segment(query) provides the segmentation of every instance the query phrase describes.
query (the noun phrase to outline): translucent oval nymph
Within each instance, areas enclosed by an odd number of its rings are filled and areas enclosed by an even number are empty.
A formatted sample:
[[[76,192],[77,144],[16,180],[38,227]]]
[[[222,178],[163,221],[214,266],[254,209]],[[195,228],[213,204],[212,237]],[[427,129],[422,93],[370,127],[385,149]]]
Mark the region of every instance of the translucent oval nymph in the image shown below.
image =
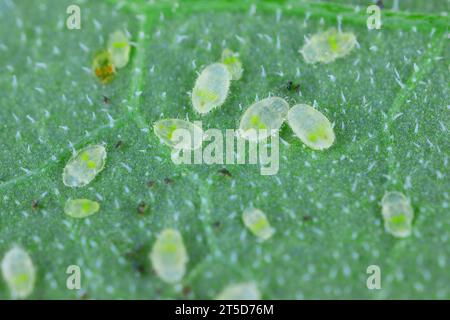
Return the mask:
[[[304,45],[300,51],[307,63],[315,63],[317,62],[328,63],[332,62],[336,59],[346,56],[356,45],[356,36],[350,32],[345,33],[336,31],[333,27],[332,29],[313,35],[311,39],[306,43]]]
[[[335,135],[330,121],[320,112],[311,106],[304,104],[299,104],[294,106],[289,110],[287,118],[288,119],[288,123],[294,132],[300,139],[303,143],[312,149],[319,150],[327,149],[332,146],[335,140]]]
[[[195,111],[201,114],[205,114],[209,112],[213,109],[220,106],[225,102],[229,89],[231,77],[227,67],[221,63],[215,63],[208,66],[201,72],[196,81],[192,93],[192,103]]]
[[[65,214],[74,218],[84,218],[94,214],[99,210],[100,206],[98,202],[87,199],[70,199],[66,201],[64,209]]]
[[[384,196],[382,200],[382,214],[384,222],[385,230],[392,235],[396,237],[402,238],[407,237],[411,234],[412,230],[412,223],[414,216],[413,209],[408,198],[403,194],[399,192],[387,192]]]
[[[242,218],[245,226],[258,238],[263,241],[269,239],[274,234],[275,230],[271,226],[268,220],[266,215],[260,210],[255,208],[248,208],[242,213]]]
[[[154,126],[153,126],[155,134],[167,145],[175,149],[180,150],[184,150],[195,149],[199,148],[202,144],[203,138],[203,132],[202,128],[190,122],[184,120],[176,119],[163,119],[154,123]]]
[[[253,282],[247,282],[245,283],[241,283],[233,284],[229,285],[223,289],[221,293],[217,295],[216,300],[261,300],[261,295],[258,289],[256,284]]]
[[[238,54],[234,52],[227,48],[223,50],[221,57],[221,62],[227,67],[229,72],[231,76],[231,80],[239,80],[242,76],[243,72],[242,63],[240,59]]]
[[[239,130],[239,134],[242,138],[253,141],[258,141],[271,135],[278,132],[286,118],[289,109],[289,105],[284,99],[277,97],[271,97],[262,100],[251,105],[244,113],[240,121]]]
[[[115,67],[119,69],[127,65],[129,61],[130,49],[130,45],[128,37],[121,31],[116,31],[109,35],[108,44],[108,50],[111,55],[112,62]]]
[[[183,241],[181,234],[177,230],[171,229],[164,229],[157,237],[150,254],[150,259],[157,275],[164,281],[168,283],[177,283],[182,279],[185,273],[188,260],[188,256]]]
[[[95,54],[93,61],[92,68],[94,74],[99,80],[103,84],[107,84],[111,82],[114,78],[116,73],[115,66],[113,63],[112,56],[110,52],[106,50],[103,50]]]
[[[25,298],[33,292],[36,274],[36,271],[31,258],[25,250],[17,246],[15,246],[7,252],[2,261],[1,267],[3,276],[11,292],[12,298]]]
[[[86,185],[94,179],[98,173],[102,171],[105,165],[106,159],[106,148],[102,145],[90,145],[80,150],[74,155],[71,158],[66,165],[63,172],[63,181],[66,186],[73,187],[81,187]]]

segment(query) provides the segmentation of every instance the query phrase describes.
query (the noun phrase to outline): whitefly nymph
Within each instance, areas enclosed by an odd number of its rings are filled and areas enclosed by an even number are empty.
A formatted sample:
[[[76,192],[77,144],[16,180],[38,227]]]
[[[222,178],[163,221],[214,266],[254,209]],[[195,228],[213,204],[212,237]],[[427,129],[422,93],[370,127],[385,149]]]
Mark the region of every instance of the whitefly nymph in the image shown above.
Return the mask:
[[[215,63],[210,65],[209,65],[201,72],[196,81],[192,93],[192,103],[195,111],[201,114],[205,114],[222,105],[226,100],[229,90],[231,75],[226,65],[222,63]]]
[[[382,199],[382,213],[384,224],[385,230],[392,235],[396,237],[402,238],[407,237],[411,234],[412,230],[412,224],[414,216],[414,212],[409,200],[403,193],[397,192],[387,192]]]
[[[63,183],[69,187],[83,187],[92,181],[104,168],[107,156],[105,147],[102,145],[90,145],[80,150],[70,158],[65,167],[63,173]]]
[[[84,218],[94,214],[99,210],[100,206],[98,202],[87,199],[70,199],[66,201],[64,209],[65,214],[71,217],[76,218]]]
[[[116,68],[122,68],[128,64],[129,60],[130,52],[131,48],[128,37],[121,31],[116,31],[109,35],[108,44],[108,50],[111,55],[112,62]]]
[[[254,208],[248,208],[243,212],[242,217],[244,224],[259,240],[264,241],[272,237],[275,231],[271,226],[268,220],[266,215],[261,210]]]
[[[164,229],[157,237],[150,254],[150,258],[153,268],[158,276],[165,282],[172,284],[177,283],[181,281],[186,271],[186,265],[188,261],[188,255],[181,235],[178,230],[172,229]]]
[[[310,106],[305,104],[299,104],[294,106],[289,110],[287,118],[288,120],[288,124],[303,143],[312,149],[317,150],[329,149],[333,144],[335,140],[335,136],[332,125],[328,119],[321,112]]]
[[[25,298],[31,294],[34,288],[36,275],[36,271],[31,258],[25,250],[18,246],[15,246],[7,252],[3,258],[1,265],[2,274],[9,288],[13,298]]]
[[[239,128],[239,136],[247,140],[254,141],[258,141],[278,132],[286,118],[289,108],[288,103],[283,99],[279,97],[270,97],[257,102],[251,105],[244,113],[241,118]]]
[[[338,32],[334,27],[332,29],[315,34],[308,40],[300,50],[300,52],[307,63],[314,63],[318,62],[325,63],[330,63],[337,59],[345,56],[351,52],[357,43],[355,34],[348,32]]]
[[[244,282],[242,283],[237,283],[231,284],[226,287],[216,296],[216,300],[261,300],[261,294],[257,286],[254,282]]]
[[[193,123],[183,120],[177,119],[163,119],[154,123],[154,131],[157,137],[165,144],[177,150],[193,150],[197,149],[202,146],[203,136],[203,132],[202,128],[198,126]]]
[[[242,77],[243,71],[242,63],[240,59],[238,54],[227,48],[223,50],[221,57],[221,62],[227,67],[229,72],[230,72],[231,78],[233,80],[238,80]]]

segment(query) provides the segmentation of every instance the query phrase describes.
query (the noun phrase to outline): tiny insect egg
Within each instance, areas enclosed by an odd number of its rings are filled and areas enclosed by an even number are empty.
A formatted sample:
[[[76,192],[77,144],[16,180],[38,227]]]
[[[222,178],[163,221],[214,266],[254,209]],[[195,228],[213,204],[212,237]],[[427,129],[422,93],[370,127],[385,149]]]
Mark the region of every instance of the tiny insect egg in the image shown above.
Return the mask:
[[[157,137],[161,139],[163,143],[177,150],[187,150],[191,149],[193,150],[197,149],[202,145],[203,137],[203,132],[202,128],[198,126],[193,123],[183,120],[177,119],[163,119],[154,123],[153,127],[155,133]]]
[[[277,97],[270,97],[257,102],[253,104],[246,110],[241,118],[239,128],[239,135],[243,138],[252,141],[258,141],[263,139],[278,132],[286,118],[289,109],[289,105],[284,99]]]
[[[268,220],[266,215],[260,210],[255,208],[249,208],[243,211],[242,217],[244,224],[259,240],[264,241],[272,237],[275,231],[271,226]]]
[[[310,106],[305,104],[299,104],[294,106],[289,110],[287,118],[288,119],[288,123],[294,132],[300,139],[303,143],[312,149],[319,150],[327,149],[332,146],[335,140],[335,135],[331,123],[321,112]]]
[[[411,234],[412,230],[412,223],[414,216],[413,209],[408,198],[403,194],[399,192],[387,192],[382,199],[382,214],[384,222],[385,230],[392,235],[396,237],[402,238],[407,237]]]
[[[25,298],[31,294],[34,288],[36,272],[31,258],[25,250],[17,246],[15,246],[7,252],[2,261],[1,267],[3,276],[11,292],[12,298]]]
[[[215,299],[218,300],[261,300],[261,295],[257,286],[254,282],[246,282],[242,283],[231,284],[224,288],[221,293],[219,293]]]
[[[106,148],[102,145],[90,145],[78,151],[67,163],[63,172],[63,183],[69,187],[81,187],[86,185],[92,181],[104,168],[106,160]]]
[[[327,63],[333,62],[335,59],[343,57],[350,53],[356,45],[356,36],[350,32],[345,33],[343,32],[339,32],[334,28],[330,29],[330,30],[313,35],[311,39],[306,43],[304,45],[300,51],[307,63],[314,63],[318,62]]]
[[[150,254],[150,260],[157,275],[165,282],[173,284],[181,281],[186,271],[186,265],[188,261],[188,256],[181,234],[176,229],[165,229],[158,235]]]
[[[221,62],[227,67],[229,72],[231,76],[231,80],[239,80],[242,76],[243,72],[242,63],[237,53],[235,53],[231,50],[227,48],[223,50],[221,57]]]
[[[113,63],[112,56],[110,52],[106,50],[103,50],[95,54],[93,61],[92,68],[94,74],[99,80],[103,84],[107,84],[111,82],[114,78],[116,73],[115,66]]]
[[[130,49],[131,48],[127,36],[121,31],[116,31],[109,35],[108,44],[108,51],[110,52],[113,65],[117,68],[122,68],[127,65],[129,61]]]
[[[205,114],[209,112],[213,109],[220,106],[225,102],[229,89],[231,77],[227,67],[221,63],[213,63],[215,64],[208,65],[200,74],[196,80],[192,93],[192,103],[195,111],[201,114]]]
[[[100,206],[98,202],[87,199],[70,199],[66,201],[64,209],[65,214],[71,217],[76,218],[84,218],[94,214],[99,211]]]

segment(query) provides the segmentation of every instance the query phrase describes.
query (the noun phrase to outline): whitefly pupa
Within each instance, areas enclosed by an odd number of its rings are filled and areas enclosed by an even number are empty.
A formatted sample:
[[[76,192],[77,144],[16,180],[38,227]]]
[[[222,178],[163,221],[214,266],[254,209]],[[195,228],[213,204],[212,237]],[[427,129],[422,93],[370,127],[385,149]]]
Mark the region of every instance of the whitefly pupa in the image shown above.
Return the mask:
[[[227,66],[222,63],[214,63],[207,66],[200,74],[196,80],[192,93],[192,103],[195,111],[201,114],[205,114],[222,105],[226,99],[229,91],[231,76],[230,72],[228,70]]]
[[[78,151],[78,152],[69,159],[63,171],[63,182],[66,186],[73,187],[81,187],[86,185],[92,181],[104,168],[107,156],[105,147],[102,145],[90,145]]]
[[[287,116],[288,124],[303,143],[312,149],[319,150],[327,149],[332,146],[335,140],[335,136],[332,125],[330,122],[321,112],[310,106],[305,104],[297,104],[290,109]]]
[[[414,212],[409,200],[403,193],[397,192],[386,192],[382,199],[382,215],[383,217],[385,230],[392,235],[396,237],[402,238],[407,237],[411,234],[412,230],[412,224],[414,216]]]
[[[203,137],[203,132],[202,128],[198,126],[193,123],[183,120],[179,119],[163,119],[154,123],[153,127],[156,135],[165,144],[175,149],[182,150],[191,150],[198,149],[202,145]]]
[[[25,298],[31,294],[34,288],[36,275],[36,271],[31,258],[25,250],[18,246],[13,246],[5,255],[2,261],[1,268],[3,276],[9,288],[13,298]]]
[[[241,118],[239,128],[239,135],[243,138],[252,141],[258,141],[278,132],[286,118],[289,108],[288,103],[283,99],[279,97],[270,97],[257,102],[251,105],[244,113]]]
[[[188,261],[188,255],[181,235],[179,231],[174,229],[168,228],[170,229],[165,229],[159,233],[150,253],[150,258],[153,268],[158,276],[164,281],[168,283],[174,284],[181,281],[186,271],[186,265]]]
[[[339,32],[334,28],[329,30],[315,34],[308,40],[300,50],[300,52],[307,63],[315,63],[317,62],[328,63],[332,62],[338,58],[344,57],[352,51],[356,44],[356,36],[350,32]]]

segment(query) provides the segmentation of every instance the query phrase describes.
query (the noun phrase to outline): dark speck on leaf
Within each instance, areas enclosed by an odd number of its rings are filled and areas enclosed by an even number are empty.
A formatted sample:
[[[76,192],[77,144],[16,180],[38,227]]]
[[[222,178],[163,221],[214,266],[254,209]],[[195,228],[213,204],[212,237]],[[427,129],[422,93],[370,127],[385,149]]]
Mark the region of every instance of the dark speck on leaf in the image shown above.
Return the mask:
[[[155,181],[151,180],[147,182],[147,186],[150,188],[154,187],[155,185]]]
[[[37,200],[33,200],[31,205],[33,210],[34,210],[38,209],[39,205],[39,201]]]
[[[213,227],[216,229],[220,228],[221,224],[219,221],[217,221],[213,223]]]
[[[312,220],[312,217],[308,215],[304,215],[303,217],[303,221],[306,222],[307,222]]]
[[[138,213],[142,214],[146,212],[145,211],[147,210],[147,204],[144,202],[140,202],[137,208]]]
[[[103,100],[104,104],[109,104],[111,102],[110,98],[106,97],[108,96],[103,95]]]
[[[173,184],[174,182],[175,181],[169,178],[164,178],[164,182],[167,184]]]
[[[227,169],[223,168],[219,170],[218,169],[218,173],[219,173],[225,176],[232,177],[232,175]]]
[[[288,81],[286,85],[286,89],[291,92],[295,91],[297,93],[301,92],[300,91],[300,84],[294,84],[293,81]]]
[[[121,140],[120,140],[115,144],[115,148],[119,148],[123,145],[123,141]]]
[[[184,288],[183,286],[182,292],[184,296],[190,295],[188,294],[191,292],[191,288],[189,286],[185,286]]]

